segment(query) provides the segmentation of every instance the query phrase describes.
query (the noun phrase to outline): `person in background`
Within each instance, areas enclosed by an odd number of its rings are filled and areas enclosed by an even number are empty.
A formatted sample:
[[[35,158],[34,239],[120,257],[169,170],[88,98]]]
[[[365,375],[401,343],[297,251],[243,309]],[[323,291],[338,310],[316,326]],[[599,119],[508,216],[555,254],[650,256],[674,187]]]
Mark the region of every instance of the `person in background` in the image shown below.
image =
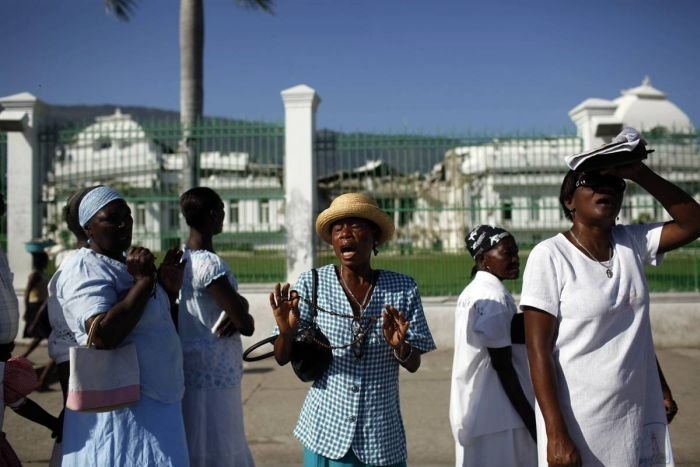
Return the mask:
[[[533,405],[534,401],[523,340],[514,343],[511,335],[522,335],[522,319],[514,320],[517,310],[514,299],[502,282],[515,279],[519,276],[518,248],[513,236],[506,230],[488,225],[479,225],[470,231],[465,239],[466,246],[475,263],[472,272],[472,280],[459,297],[456,309],[454,351],[450,405],[450,419],[456,447],[456,466],[533,466],[537,464],[536,433]],[[519,323],[520,330],[512,329],[512,323]]]
[[[183,348],[185,383],[185,394],[183,400],[183,415],[186,429],[190,462],[193,467],[220,466],[248,467],[254,465],[245,435],[241,394],[241,381],[243,372],[241,335],[250,336],[254,331],[254,321],[248,310],[248,303],[237,291],[237,280],[224,260],[216,254],[212,238],[223,230],[224,204],[216,191],[206,187],[194,187],[180,196],[180,207],[190,231],[182,257],[185,266],[178,313],[178,330]]]
[[[372,269],[371,257],[378,247],[391,239],[395,229],[392,220],[368,194],[347,193],[337,197],[316,219],[316,233],[332,247],[339,265],[328,265],[318,269],[317,323],[333,348],[331,363],[323,375],[313,383],[304,402],[294,434],[304,447],[304,465],[320,467],[351,466],[405,466],[407,456],[406,441],[399,403],[399,367],[415,372],[420,367],[422,354],[434,350],[435,345],[426,321],[417,285],[412,278],[392,271]],[[294,290],[287,284],[281,286],[278,282],[270,296],[270,303],[277,325],[278,336],[274,343],[275,358],[280,365],[286,365],[292,358],[292,348],[301,324],[311,322],[312,270],[300,275]]]
[[[50,332],[50,328],[47,321],[41,319],[43,311],[48,294],[48,279],[44,272],[48,264],[49,258],[45,251],[31,253],[33,269],[28,278],[27,284],[25,288],[24,299],[24,304],[25,308],[24,315],[25,326],[23,334],[23,338],[32,338],[30,344],[22,356],[26,358],[35,350],[43,339],[48,339]]]
[[[140,379],[140,400],[131,406],[100,413],[65,411],[62,450],[63,467],[156,465],[161,466],[189,466],[187,444],[182,416],[181,400],[184,390],[181,346],[170,312],[181,286],[182,270],[180,263],[181,252],[169,249],[158,271],[154,256],[148,249],[141,247],[131,248],[133,220],[129,206],[118,192],[106,185],[88,191],[79,203],[78,212],[79,223],[87,235],[87,245],[63,262],[61,274],[56,282],[56,295],[67,323],[78,343],[84,345],[94,319],[101,315],[93,336],[94,345],[99,349],[109,349],[132,343],[136,348]]]
[[[559,199],[565,215],[572,223],[568,230],[538,244],[530,253],[525,270],[520,305],[525,314],[525,334],[532,379],[537,401],[536,408],[539,466],[629,466],[674,464],[667,425],[678,410],[655,357],[649,313],[649,294],[644,266],[659,264],[665,254],[700,237],[700,204],[678,187],[655,173],[642,162],[600,171],[569,171],[563,179]],[[663,223],[617,226],[616,220],[621,208],[626,184],[624,179],[629,179],[650,193],[669,213],[673,220]]]
[[[8,361],[5,367],[4,382],[4,403],[20,416],[43,426],[49,429],[54,437],[60,432],[59,419],[51,415],[35,402],[27,397],[33,391],[39,386],[39,381],[32,365],[25,357],[12,357]]]
[[[13,286],[14,275],[10,269],[5,254],[0,249],[0,397],[2,397],[3,388],[4,370],[5,364],[9,359],[14,348],[14,341],[17,335],[19,320],[19,312],[18,299]],[[6,207],[4,195],[0,192],[0,217],[4,216],[6,212]],[[2,430],[4,414],[4,405],[0,412],[0,431]]]
[[[25,357],[13,357],[7,361],[4,369],[3,392],[3,408],[6,404],[16,413],[26,419],[46,427],[51,431],[53,437],[57,436],[60,430],[60,423],[58,418],[51,415],[35,402],[27,397],[39,384],[33,365]],[[21,466],[21,462],[5,437],[5,433],[0,433],[0,466],[7,467]]]

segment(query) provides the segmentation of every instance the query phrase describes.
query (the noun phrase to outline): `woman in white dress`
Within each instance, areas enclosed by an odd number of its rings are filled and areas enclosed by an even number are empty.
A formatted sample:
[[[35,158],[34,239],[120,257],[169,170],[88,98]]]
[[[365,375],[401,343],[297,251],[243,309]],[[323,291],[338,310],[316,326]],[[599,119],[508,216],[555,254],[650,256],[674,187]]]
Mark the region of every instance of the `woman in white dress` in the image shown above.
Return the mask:
[[[519,272],[518,247],[512,235],[503,229],[486,225],[478,225],[465,238],[466,246],[475,262],[471,281],[458,298],[455,320],[455,338],[450,401],[450,420],[455,442],[456,466],[479,466],[526,467],[536,465],[535,419],[532,405],[534,401],[522,334],[522,319],[515,319],[517,311],[514,299],[501,281],[518,278]]]
[[[569,171],[562,182],[560,202],[572,225],[569,230],[542,242],[531,251],[525,270],[520,306],[524,310],[527,349],[536,400],[539,465],[572,466],[612,466],[673,465],[667,427],[677,408],[655,358],[649,315],[649,294],[643,267],[657,265],[665,253],[697,239],[700,234],[700,205],[684,191],[655,173],[640,161],[629,165],[605,171],[581,172]],[[673,220],[665,223],[633,225],[615,225],[625,190],[625,177],[645,189],[667,210]]]
[[[242,358],[241,334],[251,336],[254,330],[254,320],[248,312],[248,303],[237,291],[236,279],[224,260],[214,252],[213,236],[221,232],[224,218],[224,205],[218,194],[209,188],[197,187],[186,191],[180,198],[181,211],[190,229],[183,257],[185,268],[178,315],[178,327],[184,354],[185,390],[183,409],[191,466],[253,466],[253,460],[245,437],[241,396]]]

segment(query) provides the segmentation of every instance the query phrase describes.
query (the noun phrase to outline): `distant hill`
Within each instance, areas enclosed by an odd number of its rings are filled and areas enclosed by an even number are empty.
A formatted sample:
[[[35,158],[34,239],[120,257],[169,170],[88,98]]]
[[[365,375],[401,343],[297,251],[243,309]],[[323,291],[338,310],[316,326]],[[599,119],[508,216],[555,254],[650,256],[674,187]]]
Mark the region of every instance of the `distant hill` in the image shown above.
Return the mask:
[[[179,121],[179,112],[154,108],[138,106],[124,106],[109,104],[103,104],[99,105],[46,105],[46,115],[49,121],[55,124],[63,124],[79,122],[84,123],[92,123],[96,117],[113,114],[118,107],[122,112],[130,114],[136,119],[140,121],[154,119]]]
[[[137,121],[160,120],[179,122],[179,112],[177,111],[148,107],[138,106],[128,106],[110,104],[92,105],[56,105],[46,104],[46,115],[49,121],[59,125],[78,122],[83,123],[92,123],[96,117],[113,114],[117,108],[121,109],[122,113],[129,114],[133,116]]]

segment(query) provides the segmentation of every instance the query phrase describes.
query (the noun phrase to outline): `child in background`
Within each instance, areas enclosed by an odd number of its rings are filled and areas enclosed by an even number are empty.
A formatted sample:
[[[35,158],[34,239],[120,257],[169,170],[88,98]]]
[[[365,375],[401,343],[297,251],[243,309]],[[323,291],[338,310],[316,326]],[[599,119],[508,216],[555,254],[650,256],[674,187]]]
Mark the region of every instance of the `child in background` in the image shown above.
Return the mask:
[[[185,393],[182,405],[191,467],[221,465],[246,467],[254,465],[245,436],[241,399],[242,353],[241,334],[251,336],[254,330],[254,320],[248,312],[248,303],[237,291],[236,279],[224,260],[214,252],[212,237],[222,231],[224,212],[223,202],[216,192],[206,187],[196,187],[185,192],[180,199],[181,211],[191,231],[182,256],[185,266],[177,321],[184,357]]]
[[[472,274],[473,279],[459,297],[455,316],[455,337],[450,409],[450,419],[456,443],[456,466],[536,466],[537,462],[535,419],[532,406],[534,398],[530,381],[524,344],[522,320],[514,319],[517,309],[513,298],[503,284],[502,280],[515,279],[519,276],[518,248],[512,235],[503,229],[480,224],[465,237],[466,246],[475,262]],[[514,329],[515,323],[519,323],[519,329]]]
[[[29,276],[25,290],[24,299],[25,310],[24,315],[25,327],[23,335],[24,338],[33,338],[29,346],[22,356],[26,358],[34,351],[42,340],[48,338],[51,331],[48,320],[38,319],[43,308],[48,294],[48,279],[44,273],[47,266],[49,258],[45,252],[32,252],[32,259],[33,269]]]

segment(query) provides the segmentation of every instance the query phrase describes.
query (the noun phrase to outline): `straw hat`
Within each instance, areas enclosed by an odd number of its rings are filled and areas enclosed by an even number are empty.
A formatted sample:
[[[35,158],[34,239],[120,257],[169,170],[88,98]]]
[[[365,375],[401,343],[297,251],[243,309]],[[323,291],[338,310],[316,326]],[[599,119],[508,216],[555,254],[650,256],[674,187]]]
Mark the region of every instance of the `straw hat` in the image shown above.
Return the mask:
[[[331,228],[334,223],[339,220],[354,217],[368,220],[374,223],[379,229],[379,234],[376,240],[379,246],[393,237],[395,227],[392,218],[378,207],[377,203],[368,195],[361,193],[346,193],[335,198],[329,207],[320,213],[316,221],[316,231],[320,238],[326,242],[331,244]]]

